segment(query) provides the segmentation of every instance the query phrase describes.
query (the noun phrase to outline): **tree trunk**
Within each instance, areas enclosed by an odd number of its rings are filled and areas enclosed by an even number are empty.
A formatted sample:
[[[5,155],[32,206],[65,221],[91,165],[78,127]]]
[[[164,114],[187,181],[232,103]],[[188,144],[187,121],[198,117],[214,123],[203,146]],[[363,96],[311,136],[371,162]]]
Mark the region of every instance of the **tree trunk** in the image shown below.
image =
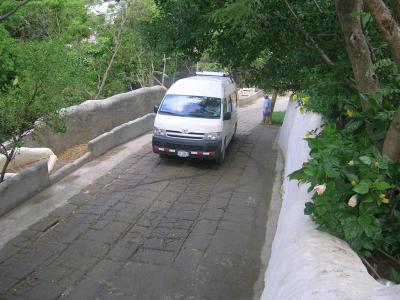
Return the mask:
[[[389,45],[391,50],[392,57],[397,66],[398,70],[400,70],[400,30],[389,9],[382,0],[364,0],[364,1],[383,35],[384,38]],[[387,155],[391,160],[396,161],[400,159],[400,106],[397,110],[385,137],[383,148],[383,154]],[[396,1],[397,6],[400,1]]]
[[[6,161],[1,171],[0,176],[0,183],[4,181],[5,175],[6,172],[9,165],[14,157],[15,152],[16,150],[15,145],[11,150],[9,154],[8,152],[4,146],[2,144],[3,149],[5,150],[5,154],[3,153],[6,157]]]
[[[392,56],[399,70],[400,70],[400,31],[398,26],[389,9],[382,0],[364,0],[365,3],[379,28],[382,33],[384,38],[390,47]]]
[[[11,158],[8,156],[6,156],[6,161],[1,171],[0,176],[0,183],[4,181],[6,171],[10,162],[11,162]]]
[[[400,17],[400,0],[391,0],[391,6],[395,13],[397,17]]]
[[[275,111],[274,110],[274,109],[278,95],[279,91],[277,89],[273,89],[272,94],[272,96],[271,103],[272,101],[271,112]]]
[[[362,6],[362,0],[335,0],[336,11],[339,19],[344,37],[347,53],[351,63],[357,88],[360,93],[371,95],[377,90],[379,84],[376,74],[371,74],[372,65],[373,65],[369,48],[364,34],[362,30],[362,26],[359,13],[361,12]],[[362,99],[361,103],[364,110],[368,108],[368,101]]]
[[[389,128],[389,129],[386,134],[383,147],[383,154],[387,155],[392,161],[398,161],[400,158],[400,107],[399,107],[396,112],[394,117]]]

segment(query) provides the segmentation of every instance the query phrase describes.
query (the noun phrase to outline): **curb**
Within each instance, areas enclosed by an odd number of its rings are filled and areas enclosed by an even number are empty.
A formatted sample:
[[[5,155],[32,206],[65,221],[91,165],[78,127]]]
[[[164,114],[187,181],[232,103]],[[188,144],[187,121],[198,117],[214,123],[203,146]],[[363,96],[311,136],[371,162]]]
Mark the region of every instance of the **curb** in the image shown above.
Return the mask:
[[[86,152],[83,156],[76,160],[66,165],[60,169],[55,172],[55,173],[50,175],[50,185],[57,183],[59,181],[79,168],[85,164],[89,162],[95,158],[92,154],[91,152]]]

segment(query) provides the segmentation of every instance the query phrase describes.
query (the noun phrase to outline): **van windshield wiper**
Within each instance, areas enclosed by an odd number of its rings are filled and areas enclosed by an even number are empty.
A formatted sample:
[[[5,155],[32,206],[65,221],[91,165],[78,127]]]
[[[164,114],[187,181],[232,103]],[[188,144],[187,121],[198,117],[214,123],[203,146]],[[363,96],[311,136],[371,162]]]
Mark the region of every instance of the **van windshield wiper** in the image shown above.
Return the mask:
[[[177,114],[172,112],[166,111],[159,111],[159,113],[164,114],[173,115],[180,116]]]
[[[193,114],[193,113],[187,116],[202,118],[219,118],[219,116],[208,114],[209,115],[203,114]]]

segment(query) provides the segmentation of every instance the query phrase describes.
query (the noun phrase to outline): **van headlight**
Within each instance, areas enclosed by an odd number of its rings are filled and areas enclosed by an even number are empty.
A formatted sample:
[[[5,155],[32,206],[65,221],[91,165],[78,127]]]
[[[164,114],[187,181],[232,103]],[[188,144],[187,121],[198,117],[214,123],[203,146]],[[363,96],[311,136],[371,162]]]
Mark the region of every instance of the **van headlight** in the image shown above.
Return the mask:
[[[156,136],[166,136],[166,131],[165,129],[157,128],[159,127],[154,127],[153,135]]]
[[[213,141],[217,140],[221,138],[221,132],[211,132],[213,133],[208,133],[204,134],[204,139],[207,140],[213,140]]]

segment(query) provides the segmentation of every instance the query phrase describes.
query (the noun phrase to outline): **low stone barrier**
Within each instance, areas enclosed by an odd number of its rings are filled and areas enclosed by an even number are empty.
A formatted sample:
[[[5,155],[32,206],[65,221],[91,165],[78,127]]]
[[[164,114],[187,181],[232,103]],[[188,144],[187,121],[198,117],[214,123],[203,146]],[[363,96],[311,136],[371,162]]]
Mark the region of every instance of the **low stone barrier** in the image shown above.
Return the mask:
[[[141,135],[151,130],[153,127],[155,116],[153,112],[142,117],[116,127],[109,132],[105,133],[101,135],[89,142],[88,147],[89,152],[91,152],[93,157],[96,157],[106,152],[115,147]]]
[[[239,106],[241,107],[249,104],[255,100],[263,96],[263,91],[259,91],[249,96],[245,97],[239,97]]]
[[[122,144],[140,136],[153,129],[155,115],[153,112],[142,117],[123,124],[95,138],[88,143],[88,151],[85,155],[71,163],[66,165],[62,168],[50,176],[50,183],[53,184],[70,174],[86,163],[116,147]]]
[[[311,194],[307,192],[308,185],[298,185],[297,181],[289,181],[288,175],[301,167],[303,163],[309,159],[309,149],[307,144],[304,140],[305,134],[321,125],[321,117],[313,113],[300,114],[295,102],[291,102],[288,107],[278,142],[285,159],[283,190],[283,200],[277,228],[265,277],[265,287],[261,300],[295,300],[299,299],[312,300],[332,300],[336,299],[367,300],[379,300],[400,299],[400,286],[393,286],[387,287],[374,280],[368,273],[357,254],[349,247],[347,243],[326,233],[317,230],[316,226],[309,216],[304,215],[304,204],[311,199]]]
[[[153,111],[154,105],[158,105],[161,101],[166,91],[166,87],[156,86],[155,87],[143,88],[126,93],[116,95],[103,100],[88,100],[78,105],[69,107],[62,112],[66,114],[66,133],[55,133],[45,127],[38,127],[24,138],[24,142],[27,147],[47,147],[53,150],[57,154],[75,145],[84,143],[104,133],[109,131],[115,127],[140,117]]]
[[[40,192],[50,185],[48,171],[47,160],[41,160],[32,166],[5,181],[0,184],[0,216],[6,213],[36,194]]]
[[[89,162],[94,158],[91,152],[86,152],[83,156],[72,162],[67,164],[52,174],[50,176],[50,183],[53,184],[59,181],[76,170],[80,167]]]

